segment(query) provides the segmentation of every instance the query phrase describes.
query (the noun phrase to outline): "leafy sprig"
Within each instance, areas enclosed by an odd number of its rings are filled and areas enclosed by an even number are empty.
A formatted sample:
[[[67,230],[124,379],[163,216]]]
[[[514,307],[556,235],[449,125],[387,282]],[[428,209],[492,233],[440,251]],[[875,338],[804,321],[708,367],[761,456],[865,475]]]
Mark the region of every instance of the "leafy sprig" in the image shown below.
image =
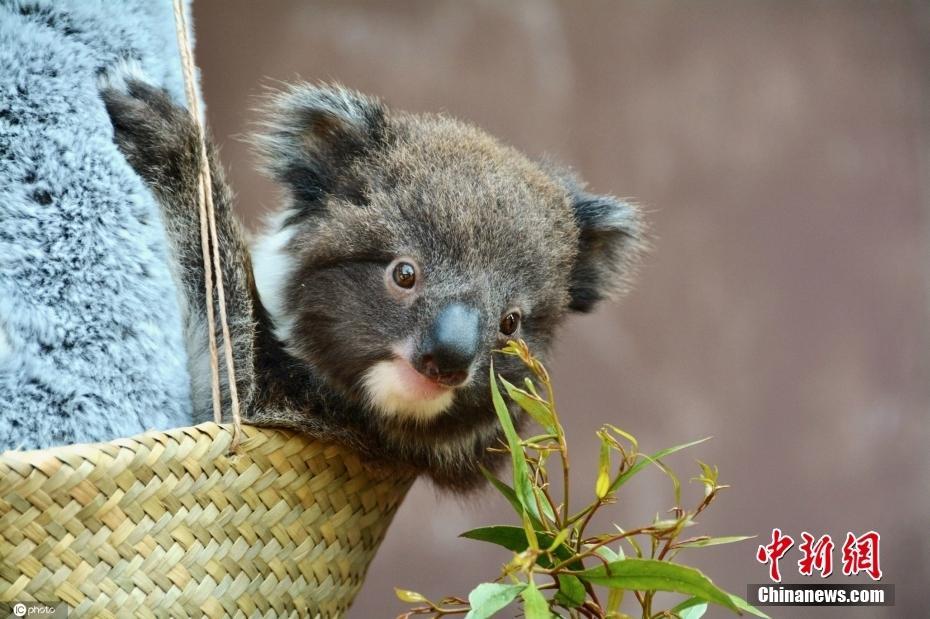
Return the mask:
[[[514,553],[496,580],[477,585],[466,598],[450,597],[434,602],[417,592],[396,589],[400,600],[417,605],[397,619],[419,616],[443,617],[465,615],[465,619],[485,619],[517,602],[527,619],[562,617],[594,619],[626,619],[631,617],[620,610],[626,593],[633,593],[643,619],[698,619],[712,603],[736,612],[768,617],[740,597],[723,591],[699,570],[673,562],[680,550],[743,541],[745,536],[713,537],[699,536],[682,539],[682,534],[727,486],[720,483],[718,469],[699,461],[700,474],[692,479],[705,487],[702,500],[691,509],[682,508],[680,479],[662,460],[673,453],[705,442],[706,438],[647,454],[641,453],[635,436],[607,423],[597,432],[600,442],[598,471],[592,487],[593,499],[577,512],[570,507],[570,460],[565,434],[558,416],[550,376],[523,341],[512,341],[498,353],[518,357],[532,374],[519,388],[491,371],[492,401],[505,435],[512,464],[512,486],[485,470],[486,477],[514,508],[518,524],[482,527],[463,533],[463,537],[495,544]],[[594,515],[614,502],[625,483],[652,463],[671,479],[675,503],[664,520],[657,517],[646,525],[628,529],[615,525],[612,531],[596,533],[589,531]],[[501,387],[509,399],[527,413],[544,432],[522,440],[516,430]],[[661,590],[687,596],[673,608],[655,610],[655,594]],[[562,479],[561,496],[557,496],[550,483],[550,459],[557,458]]]

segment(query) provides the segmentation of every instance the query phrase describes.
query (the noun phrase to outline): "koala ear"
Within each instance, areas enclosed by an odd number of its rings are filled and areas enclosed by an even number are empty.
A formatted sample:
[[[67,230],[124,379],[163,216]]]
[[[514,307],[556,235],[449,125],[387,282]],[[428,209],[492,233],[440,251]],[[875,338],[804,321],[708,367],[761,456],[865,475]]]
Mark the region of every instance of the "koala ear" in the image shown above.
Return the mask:
[[[307,205],[313,205],[326,193],[338,193],[340,189],[352,184],[343,182],[348,163],[384,142],[386,133],[385,107],[378,100],[339,86],[316,86],[306,83],[298,83],[272,95],[261,109],[263,120],[253,140],[267,173],[290,189],[296,199]]]
[[[610,196],[594,195],[576,189],[573,194],[573,211],[579,230],[579,243],[577,259],[571,273],[570,296],[570,309],[580,312],[589,312],[602,299],[624,291],[628,285],[643,247],[643,226],[638,209],[634,204],[622,201]]]

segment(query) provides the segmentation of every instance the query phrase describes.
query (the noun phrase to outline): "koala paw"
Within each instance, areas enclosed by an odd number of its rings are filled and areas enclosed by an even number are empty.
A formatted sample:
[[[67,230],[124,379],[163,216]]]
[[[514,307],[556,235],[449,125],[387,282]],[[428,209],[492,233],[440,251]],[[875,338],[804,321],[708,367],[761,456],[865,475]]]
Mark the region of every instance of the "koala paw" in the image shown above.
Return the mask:
[[[100,81],[100,92],[113,126],[115,143],[135,170],[154,189],[176,185],[178,181],[199,170],[200,152],[199,130],[189,112],[176,104],[165,90],[151,85],[140,71],[132,65],[122,64]]]

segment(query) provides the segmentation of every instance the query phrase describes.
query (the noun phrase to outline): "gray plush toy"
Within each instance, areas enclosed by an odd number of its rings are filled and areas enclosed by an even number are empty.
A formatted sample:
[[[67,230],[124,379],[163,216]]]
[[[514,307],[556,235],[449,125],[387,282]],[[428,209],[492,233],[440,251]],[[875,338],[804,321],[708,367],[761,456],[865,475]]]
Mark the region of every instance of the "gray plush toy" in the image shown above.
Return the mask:
[[[187,425],[191,422],[190,386],[177,290],[170,271],[164,227],[155,200],[114,144],[112,127],[98,92],[98,78],[122,60],[133,60],[177,101],[183,101],[183,85],[171,0],[126,0],[117,4],[83,0],[35,1],[0,0],[0,450],[106,440],[143,431]]]

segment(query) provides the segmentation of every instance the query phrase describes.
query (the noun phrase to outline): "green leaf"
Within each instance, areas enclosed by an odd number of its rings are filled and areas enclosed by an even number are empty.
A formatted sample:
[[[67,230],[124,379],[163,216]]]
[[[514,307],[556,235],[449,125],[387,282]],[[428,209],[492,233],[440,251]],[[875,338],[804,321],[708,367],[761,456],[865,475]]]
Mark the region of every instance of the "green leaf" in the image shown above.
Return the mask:
[[[611,588],[609,591],[606,609],[607,615],[608,617],[617,615],[623,600],[625,592],[623,589],[617,588]]]
[[[733,594],[728,594],[730,599],[739,610],[764,619],[770,619],[770,617],[766,614],[750,604],[742,598]]]
[[[683,519],[658,519],[658,513],[656,516],[651,525],[652,528],[660,531],[664,531],[673,529],[679,526]]]
[[[528,544],[525,531],[522,528],[508,525],[482,527],[473,529],[460,534],[460,537],[470,539],[488,542],[501,546],[515,552],[522,552],[528,548]]]
[[[500,377],[500,381],[503,385],[509,396],[513,400],[539,424],[543,428],[548,432],[554,434],[556,429],[551,411],[549,407],[541,398],[535,397],[531,394],[511,384],[502,377]]]
[[[604,427],[609,429],[618,435],[626,439],[631,445],[635,453],[638,451],[638,442],[636,438],[632,435],[611,424],[605,424]]]
[[[526,619],[550,619],[551,615],[547,601],[543,595],[531,580],[521,593],[523,603],[524,615]]]
[[[542,520],[532,488],[528,467],[520,440],[513,424],[513,420],[500,392],[497,382],[492,361],[490,371],[492,402],[500,423],[504,431],[510,451],[512,463],[515,495],[524,510],[541,522]]]
[[[638,558],[643,558],[643,553],[642,549],[637,541],[633,535],[623,538],[634,550]],[[626,533],[622,528],[615,524],[614,523],[614,527],[621,533]],[[622,553],[622,545],[618,550]]]
[[[560,604],[568,608],[575,608],[581,606],[586,601],[587,593],[582,582],[575,576],[563,573],[557,576],[559,584],[559,589],[555,596],[555,600]]]
[[[610,445],[604,433],[598,432],[601,439],[598,474],[596,479],[595,492],[598,499],[603,499],[608,493],[610,486]]]
[[[545,441],[550,440],[557,440],[558,436],[557,434],[547,433],[537,435],[524,439],[523,438],[523,442],[529,444],[539,444]]]
[[[657,590],[676,592],[695,596],[707,601],[715,603],[735,611],[740,609],[728,593],[720,589],[708,578],[696,569],[658,560],[628,558],[621,561],[595,567],[575,574],[579,578],[593,584],[639,591]]]
[[[538,398],[542,399],[539,394],[534,383],[529,377],[525,377],[524,382],[526,387],[526,391]]]
[[[611,563],[625,559],[621,551],[619,554],[606,545],[596,548],[594,552],[600,557]]]
[[[715,464],[713,467],[697,459],[697,461],[702,471],[702,476],[707,479],[714,484],[718,483],[719,475],[719,470]]]
[[[479,465],[480,470],[484,476],[505,498],[510,504],[518,515],[526,513],[512,488],[497,478],[488,470],[484,466]],[[533,514],[529,514],[530,518],[534,526],[538,531],[544,529],[542,523]],[[547,501],[544,505],[544,510],[547,514],[551,514],[551,508]]]
[[[705,437],[705,438],[658,451],[643,459],[638,462],[615,479],[610,488],[610,492],[614,492],[622,485],[646,466],[652,461],[655,461],[682,450],[699,444],[705,442],[712,437]]]
[[[397,588],[395,586],[395,594],[399,600],[409,603],[413,603],[428,602],[427,598],[421,594],[414,591]]]
[[[484,583],[479,585],[467,596],[471,609],[466,616],[466,619],[487,619],[510,604],[525,588],[526,584],[511,585],[496,583]]]
[[[706,602],[702,602],[683,610],[679,613],[680,619],[700,619],[706,613],[708,606]]]
[[[712,467],[701,461],[697,460],[702,472],[701,476],[697,478],[693,478],[694,481],[700,481],[704,486],[705,496],[707,496],[716,489],[721,487],[718,481],[719,479],[719,472],[716,466]]]
[[[556,535],[548,549],[550,552],[554,551],[565,542],[573,530],[569,527],[562,530]]]
[[[549,501],[545,496],[543,490],[534,484],[532,487],[536,501],[535,505],[541,506],[543,514],[546,516],[548,522],[552,522],[556,519],[551,505]],[[541,524],[538,528],[544,528]],[[537,524],[539,522],[534,520]]]
[[[479,468],[484,476],[507,500],[511,505],[517,514],[521,514],[524,511],[513,489],[505,483],[497,478],[496,476],[483,466],[479,464]]]
[[[502,525],[478,528],[462,533],[460,537],[492,543],[503,547],[517,553],[525,551],[529,548],[526,531],[520,527]],[[553,550],[553,554],[561,561],[570,559],[573,555],[572,551],[562,543]],[[536,531],[536,535],[541,548],[548,548],[553,546],[554,538],[548,534]],[[546,556],[540,556],[537,562],[544,567],[551,567],[551,563]]]
[[[703,604],[705,603],[703,599],[695,597],[690,597],[672,608],[669,612],[671,613],[680,615],[682,611],[686,610],[692,607]]]
[[[524,511],[523,516],[523,527],[527,542],[530,548],[538,552],[540,548],[536,533],[531,522],[528,514]]]
[[[676,507],[681,505],[681,486],[680,481],[677,476],[672,470],[672,469],[659,460],[653,460],[654,464],[657,466],[669,477],[673,484],[675,503]],[[650,456],[643,456],[648,459]]]
[[[680,542],[673,545],[677,548],[691,548],[702,547],[734,543],[757,537],[758,536],[724,536],[720,537],[712,537]]]

